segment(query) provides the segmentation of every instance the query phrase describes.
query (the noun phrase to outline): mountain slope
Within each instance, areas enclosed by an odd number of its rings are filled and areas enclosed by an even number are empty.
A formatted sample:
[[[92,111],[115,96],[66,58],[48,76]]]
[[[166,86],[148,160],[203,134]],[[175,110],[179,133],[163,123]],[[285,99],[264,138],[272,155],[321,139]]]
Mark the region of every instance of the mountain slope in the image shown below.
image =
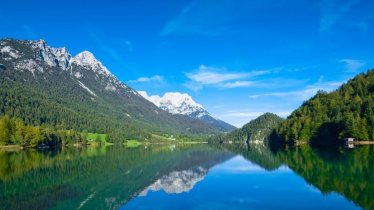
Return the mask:
[[[259,140],[267,140],[272,131],[281,123],[284,119],[272,113],[266,113],[262,115],[251,121],[243,126],[240,130],[242,134],[242,136],[245,135],[248,141]]]
[[[108,133],[116,133],[127,138],[143,138],[153,132],[166,132],[176,134],[205,134],[219,132],[215,128],[200,121],[181,115],[173,115],[157,107],[141,96],[135,91],[120,81],[99,61],[90,52],[85,51],[73,57],[65,48],[50,48],[44,40],[32,41],[21,41],[10,39],[1,39],[0,44],[0,64],[5,67],[0,68],[0,115],[7,114],[21,118],[28,124],[46,124],[58,127],[62,129],[75,129],[81,131]]]
[[[138,91],[138,93],[148,100],[153,103],[160,108],[172,114],[180,114],[188,116],[194,119],[201,120],[201,121],[210,125],[214,127],[223,132],[227,132],[231,131],[235,129],[235,127],[221,120],[212,117],[208,111],[204,109],[204,107],[193,100],[192,97],[185,93],[173,92],[169,92],[165,93],[162,97],[155,95],[150,96],[144,91]]]
[[[237,141],[243,142],[258,141],[267,141],[272,133],[279,125],[284,119],[272,113],[266,113],[253,120],[246,124],[241,128],[235,130],[227,134],[223,134],[213,138],[209,141],[214,142]]]
[[[347,137],[353,137],[362,140],[374,140],[374,70],[370,70],[365,74],[360,74],[343,85],[337,90],[330,93],[320,91],[311,99],[303,103],[303,105],[292,113],[281,125],[277,130],[277,135],[286,142],[294,140],[310,141],[310,143],[318,145],[336,143],[341,139]]]
[[[229,134],[228,135],[229,137],[234,139],[236,140],[240,139],[242,141],[253,141],[257,140],[261,141],[268,140],[269,136],[272,132],[283,120],[284,119],[272,113],[266,113],[262,115],[253,120],[246,124],[241,128],[236,130]]]

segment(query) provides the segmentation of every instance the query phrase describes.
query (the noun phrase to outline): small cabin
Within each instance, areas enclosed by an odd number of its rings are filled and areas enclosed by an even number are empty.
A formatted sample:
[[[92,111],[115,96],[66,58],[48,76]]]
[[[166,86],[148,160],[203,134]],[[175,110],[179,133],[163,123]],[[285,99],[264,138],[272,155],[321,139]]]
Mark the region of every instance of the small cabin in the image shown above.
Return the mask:
[[[353,144],[355,142],[355,138],[345,138],[344,140],[346,144]]]

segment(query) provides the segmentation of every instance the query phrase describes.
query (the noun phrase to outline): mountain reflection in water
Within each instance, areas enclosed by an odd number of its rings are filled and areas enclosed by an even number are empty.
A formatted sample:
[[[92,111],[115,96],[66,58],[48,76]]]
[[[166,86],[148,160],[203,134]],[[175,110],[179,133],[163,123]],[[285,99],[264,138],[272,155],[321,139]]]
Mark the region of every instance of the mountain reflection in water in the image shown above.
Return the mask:
[[[278,209],[374,209],[372,197],[374,191],[373,158],[374,146],[360,147],[353,150],[342,149],[333,153],[315,150],[309,147],[272,151],[264,144],[237,145],[233,144],[223,146],[191,145],[161,146],[151,145],[146,148],[141,147],[129,149],[118,147],[63,148],[56,151],[36,151],[30,150],[15,152],[0,151],[0,209],[169,209]]]
[[[167,193],[172,193],[177,194],[190,191],[199,181],[203,180],[208,171],[209,170],[202,167],[198,167],[196,168],[187,170],[179,171],[174,171],[167,175],[159,179],[154,183],[148,187],[139,194],[141,196],[146,196],[149,190],[150,191],[158,191],[163,190]]]

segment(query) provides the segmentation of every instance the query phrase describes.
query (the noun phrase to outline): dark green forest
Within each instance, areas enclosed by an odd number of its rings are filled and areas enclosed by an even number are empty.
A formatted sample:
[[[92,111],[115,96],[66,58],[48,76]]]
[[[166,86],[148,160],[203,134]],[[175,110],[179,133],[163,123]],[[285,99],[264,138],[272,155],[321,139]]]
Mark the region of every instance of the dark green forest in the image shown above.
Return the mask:
[[[301,107],[294,111],[276,130],[277,137],[288,142],[295,140],[307,141],[311,144],[320,145],[339,143],[343,138],[352,137],[361,140],[374,140],[374,70],[371,70],[366,73],[362,73],[341,86],[339,89],[330,93],[320,91],[311,99],[303,103]]]

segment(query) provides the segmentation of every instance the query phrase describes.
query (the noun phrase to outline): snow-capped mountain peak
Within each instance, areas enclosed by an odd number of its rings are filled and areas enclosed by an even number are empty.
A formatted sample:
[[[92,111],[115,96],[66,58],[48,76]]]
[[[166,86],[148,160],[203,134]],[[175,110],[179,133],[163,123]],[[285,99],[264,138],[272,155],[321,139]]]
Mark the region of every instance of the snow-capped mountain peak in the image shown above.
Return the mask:
[[[153,103],[157,106],[166,111],[173,114],[180,114],[189,116],[195,118],[199,118],[205,115],[209,115],[209,114],[203,107],[203,106],[195,102],[192,98],[192,97],[185,93],[173,92],[168,92],[166,93],[161,97],[157,95],[150,96],[144,91],[138,91],[138,93],[146,99]]]
[[[161,97],[157,95],[148,95],[146,91],[138,91],[139,94],[147,100],[151,102],[160,108],[172,114],[180,114],[188,116],[194,119],[200,120],[206,123],[214,126],[220,129],[221,131],[226,132],[235,129],[235,127],[212,116],[209,113],[202,105],[194,101],[191,96],[186,93],[174,92],[167,92]]]
[[[101,75],[108,81],[106,84],[105,90],[114,92],[115,91],[116,91],[118,87],[121,87],[127,89],[130,91],[132,90],[125,85],[125,84],[118,80],[116,76],[115,76],[97,59],[95,57],[92,53],[86,50],[78,54],[70,60],[70,62],[87,69],[90,69],[96,73],[96,76]],[[78,77],[81,75],[77,75]]]
[[[91,52],[87,51],[82,51],[84,52],[78,53],[73,59],[72,57],[71,62],[84,67],[88,67],[100,74],[111,75],[111,72],[98,60],[95,57]]]
[[[112,75],[108,69],[98,60],[95,57],[92,53],[88,51],[84,51],[80,53],[73,57],[67,50],[65,47],[59,48],[53,48],[49,47],[47,43],[41,39],[36,41],[31,41],[32,46],[35,51],[36,58],[47,63],[50,66],[57,66],[65,70],[71,68],[71,63],[75,63],[75,64],[83,67],[87,67],[91,69],[97,73],[103,75]]]
[[[202,108],[204,107],[193,100],[191,96],[190,97],[187,93],[173,92],[166,92],[162,98],[163,103],[167,103],[175,105],[177,107],[181,106],[184,104],[188,104],[195,107]]]
[[[119,80],[89,51],[84,51],[73,57],[65,47],[57,48],[50,47],[43,39],[19,42],[31,48],[32,54],[26,54],[19,51],[19,48],[14,45],[15,40],[9,39],[0,39],[0,50],[1,56],[7,61],[19,59],[19,61],[13,63],[15,69],[22,71],[28,70],[35,76],[35,72],[43,73],[47,69],[50,71],[61,69],[68,72],[75,79],[80,80],[87,77],[94,76],[95,81],[99,81],[106,91],[115,92],[122,88],[129,92],[134,91]],[[139,94],[135,90],[133,94]],[[55,67],[50,69],[46,66]],[[94,74],[90,74],[91,70]],[[74,68],[79,67],[81,68]]]
[[[203,107],[203,106],[195,102],[192,98],[192,97],[185,93],[173,92],[167,92],[169,93],[165,93],[160,102],[160,107],[165,110],[168,110],[170,113],[175,114],[180,114],[198,117],[209,114]]]

